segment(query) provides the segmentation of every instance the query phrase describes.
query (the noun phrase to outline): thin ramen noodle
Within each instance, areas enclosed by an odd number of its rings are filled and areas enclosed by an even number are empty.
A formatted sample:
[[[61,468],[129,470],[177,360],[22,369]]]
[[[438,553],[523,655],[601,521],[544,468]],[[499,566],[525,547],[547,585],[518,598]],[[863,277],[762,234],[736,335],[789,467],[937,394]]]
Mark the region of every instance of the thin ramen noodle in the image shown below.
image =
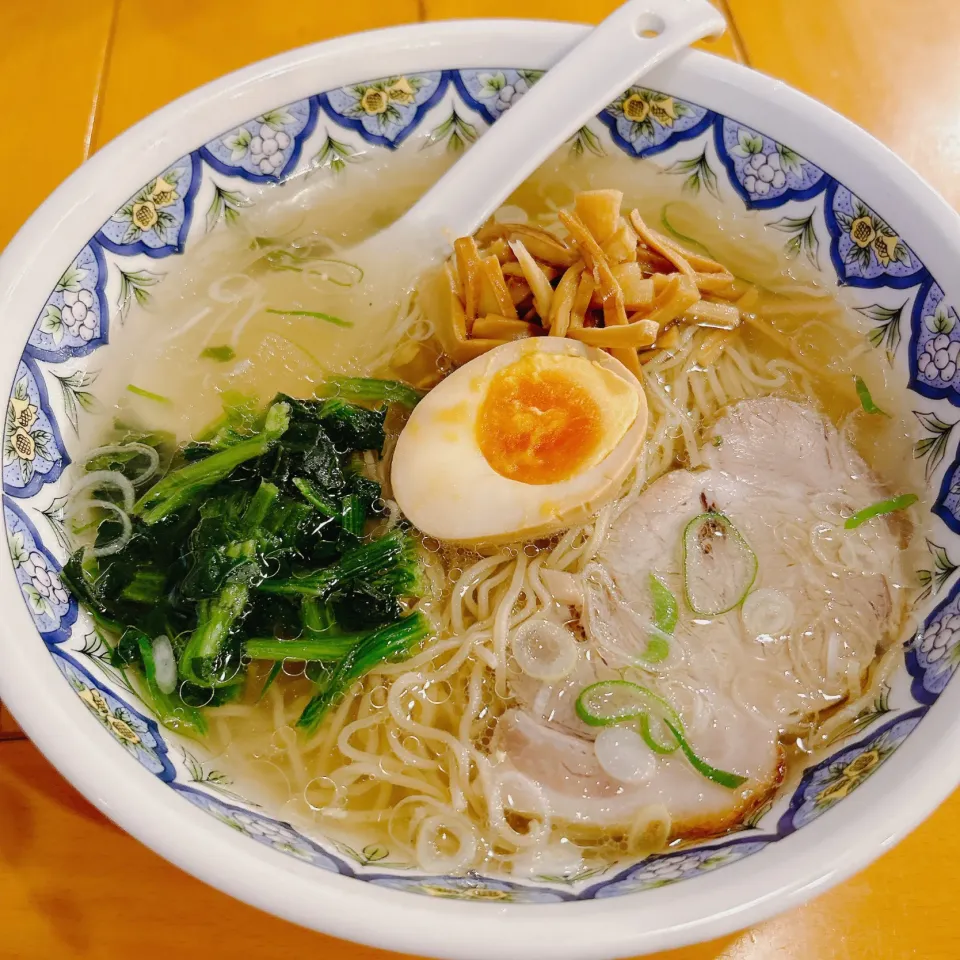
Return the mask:
[[[438,171],[425,162],[405,170],[400,160],[388,194],[371,167],[341,188],[310,179],[276,204],[266,196],[230,230],[208,240],[158,291],[149,316],[132,315],[149,339],[113,385],[121,427],[87,442],[122,443],[132,425],[210,444],[204,430],[236,396],[310,398],[334,377],[390,379],[427,396],[452,388],[457,367],[507,348],[538,356],[542,337],[574,344],[556,358],[612,356],[611,377],[590,368],[592,391],[619,390],[617,376],[639,385],[647,419],[637,454],[596,511],[544,534],[480,543],[409,528],[404,490],[391,484],[410,410],[392,402],[382,421],[381,454],[355,445],[351,463],[378,491],[355,538],[414,538],[417,592],[399,595],[397,616],[423,618],[422,638],[348,676],[312,725],[302,723],[345,654],[318,668],[295,655],[258,660],[256,642],[298,642],[279,634],[254,637],[229,678],[210,681],[210,699],[195,706],[205,716],[202,749],[239,795],[311,832],[434,874],[494,869],[515,876],[561,876],[739,826],[872,700],[893,670],[910,613],[910,521],[903,509],[848,526],[859,511],[915,488],[908,438],[878,353],[866,347],[860,319],[814,268],[787,259],[753,215],[733,217],[707,196],[689,203],[647,168],[610,160],[547,165],[475,237],[459,239],[445,267],[385,306],[365,326],[342,313],[359,278],[348,247],[401,210]],[[136,489],[108,492],[78,472],[73,524],[82,545],[108,513],[133,514],[170,464],[144,439],[151,476],[134,476]],[[830,464],[823,491],[803,486],[804,465],[776,463],[778,432],[806,442],[804,461]],[[115,449],[100,443],[89,462],[127,475]],[[855,584],[823,618],[820,601],[838,582]],[[739,743],[740,754],[709,746],[718,725]],[[856,384],[865,383],[888,417],[867,413]],[[352,404],[355,381],[340,379],[339,399]],[[276,590],[284,603],[303,586],[284,581]],[[712,801],[694,810],[687,797],[701,789]],[[539,358],[539,382],[562,363]],[[259,413],[233,423],[242,436]],[[307,488],[303,512],[321,501]],[[129,549],[123,529],[111,548]],[[162,656],[165,646],[129,656]]]

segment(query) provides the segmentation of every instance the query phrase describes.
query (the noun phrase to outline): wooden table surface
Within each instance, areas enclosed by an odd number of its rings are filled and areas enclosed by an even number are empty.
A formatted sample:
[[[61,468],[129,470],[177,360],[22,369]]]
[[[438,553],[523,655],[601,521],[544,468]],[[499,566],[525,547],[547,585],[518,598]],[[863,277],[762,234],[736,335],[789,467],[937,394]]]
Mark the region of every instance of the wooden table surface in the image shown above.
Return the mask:
[[[90,153],[146,114],[199,84],[262,57],[309,42],[364,29],[420,20],[504,14],[597,21],[615,6],[615,0],[515,0],[506,8],[478,0],[396,0],[373,2],[226,0],[84,0],[0,0],[0,90],[7,160],[16,157],[17,183],[8,178],[0,195],[0,250],[45,195]],[[24,738],[0,706],[0,960],[201,958],[205,960],[305,957],[369,960],[397,956],[311,933],[240,904],[179,871],[121,832],[75,792]],[[960,202],[960,0],[719,0],[731,26],[725,38],[706,47],[783,79],[840,111],[876,135],[925,176],[957,207]],[[716,941],[660,955],[660,960],[943,960],[960,959],[960,927],[954,922],[956,862],[960,861],[960,792],[915,833],[871,867],[815,901],[751,930]]]

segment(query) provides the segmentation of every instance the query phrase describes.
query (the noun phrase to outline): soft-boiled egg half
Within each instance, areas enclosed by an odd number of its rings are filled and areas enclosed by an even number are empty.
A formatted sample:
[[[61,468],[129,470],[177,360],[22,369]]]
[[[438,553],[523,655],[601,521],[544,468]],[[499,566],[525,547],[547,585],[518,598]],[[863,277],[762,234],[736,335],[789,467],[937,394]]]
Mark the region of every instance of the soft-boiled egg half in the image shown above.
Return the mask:
[[[537,337],[506,343],[465,364],[440,383],[417,405],[397,442],[392,468],[393,495],[404,515],[425,534],[444,540],[465,543],[494,543],[546,535],[584,520],[618,493],[620,483],[633,467],[645,435],[648,415],[645,394],[636,377],[621,363],[603,351],[564,337]]]

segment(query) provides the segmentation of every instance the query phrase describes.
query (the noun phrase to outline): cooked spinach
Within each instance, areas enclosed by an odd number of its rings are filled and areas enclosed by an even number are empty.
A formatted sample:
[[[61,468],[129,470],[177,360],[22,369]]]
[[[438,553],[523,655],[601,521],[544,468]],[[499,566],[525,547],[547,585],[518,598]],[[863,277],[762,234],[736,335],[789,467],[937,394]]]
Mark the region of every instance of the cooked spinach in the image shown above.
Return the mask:
[[[247,396],[225,395],[223,415],[190,442],[173,450],[169,435],[139,431],[135,441],[160,448],[166,471],[141,493],[132,511],[130,536],[125,538],[121,521],[111,516],[99,523],[94,543],[76,550],[63,568],[63,579],[111,644],[113,664],[136,675],[141,693],[162,723],[193,735],[206,730],[202,709],[241,697],[251,661],[305,660],[319,687],[300,724],[312,729],[355,679],[385,659],[405,656],[428,630],[425,618],[407,612],[425,587],[415,542],[401,530],[376,535],[375,521],[384,514],[379,483],[365,473],[364,461],[383,452],[387,406],[380,401],[396,389],[393,384],[364,405],[333,396],[299,399],[280,394],[263,410]],[[153,643],[162,635],[168,672],[171,647],[176,661],[176,689],[158,683]],[[107,462],[90,463],[98,469],[123,469],[128,459],[121,449]],[[120,541],[122,550],[98,557],[96,548]],[[280,672],[273,665],[263,691]],[[117,437],[119,448],[129,432]]]

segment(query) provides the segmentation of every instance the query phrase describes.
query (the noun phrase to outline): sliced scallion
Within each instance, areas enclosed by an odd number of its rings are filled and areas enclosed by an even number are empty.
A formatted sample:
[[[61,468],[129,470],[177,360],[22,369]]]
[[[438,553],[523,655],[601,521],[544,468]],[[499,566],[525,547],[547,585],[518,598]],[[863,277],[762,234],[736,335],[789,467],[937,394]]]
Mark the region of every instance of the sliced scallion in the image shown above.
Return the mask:
[[[693,768],[706,778],[722,786],[733,789],[744,783],[748,778],[715,768],[697,755],[686,740],[682,721],[678,713],[666,700],[644,686],[625,680],[608,680],[591,684],[582,690],[575,704],[576,713],[584,723],[596,727],[609,727],[619,724],[636,723],[641,737],[653,752],[661,755],[672,754],[679,748]]]
[[[915,494],[904,494],[871,505],[855,513],[845,520],[844,529],[854,529],[873,518],[905,509],[917,502],[918,498]]]
[[[642,660],[647,663],[654,664],[661,663],[669,656],[670,648],[669,641],[664,637],[656,635],[652,635],[648,639],[645,649],[642,655]]]
[[[706,778],[720,785],[730,789],[734,789],[745,783],[748,778],[738,774],[721,770],[710,765],[695,754],[687,741],[680,728],[675,727],[668,719],[663,721],[676,738],[680,748],[692,766]]]
[[[664,714],[673,717],[679,722],[679,718],[668,702],[644,686],[625,680],[606,680],[589,685],[581,691],[575,704],[575,710],[582,721],[591,726],[606,726],[629,721],[638,721],[641,716],[652,713],[656,715]]]
[[[121,641],[128,637],[136,643],[143,669],[143,677],[154,713],[165,726],[190,734],[204,735],[207,731],[206,719],[198,710],[184,702],[176,691],[177,676],[175,663],[173,667],[174,689],[170,689],[168,684],[163,682],[162,669],[158,671],[155,642],[142,632],[134,628],[127,628]]]
[[[675,738],[671,741],[666,741],[654,735],[653,727],[649,714],[643,714],[639,719],[638,725],[640,735],[645,743],[653,752],[663,755],[675,752],[679,746],[679,742]],[[661,718],[659,726],[667,722]]]
[[[653,625],[655,630],[649,638],[642,659],[650,663],[658,663],[666,659],[670,652],[669,639],[673,634],[678,620],[678,606],[676,598],[663,581],[650,573],[649,582],[653,604]]]
[[[756,555],[737,529],[725,515],[713,510],[699,515],[688,523],[683,534],[683,570],[685,597],[690,608],[694,613],[704,616],[717,616],[736,608],[747,595],[757,575],[758,563]]]
[[[687,247],[692,249],[710,259],[714,259],[708,248],[694,238],[683,233],[672,224],[668,216],[668,212],[675,203],[668,203],[661,209],[661,224],[674,239],[679,241]],[[696,179],[698,172],[698,164],[705,162],[703,158],[687,161],[680,161],[681,164],[693,164],[688,168]],[[712,177],[712,170],[708,177]]]
[[[362,281],[364,272],[359,266],[348,261],[325,257],[314,258],[307,253],[290,251],[285,249],[275,249],[268,252],[263,259],[263,263],[270,269],[281,271],[303,272],[316,276],[339,287],[350,287]],[[256,238],[252,249],[259,249],[281,242],[268,238]],[[334,271],[339,270],[343,276],[337,278],[330,269],[313,269],[318,265],[332,265]]]
[[[876,405],[865,382],[861,377],[857,376],[855,380],[856,391],[863,409],[866,413],[880,415],[890,417],[887,413]]]
[[[163,395],[152,392],[131,383],[126,385],[126,391],[137,396],[159,403],[166,404],[171,404],[173,400]]]
[[[341,287],[350,287],[362,281],[364,277],[364,271],[360,266],[351,262],[333,258],[317,258],[306,262],[329,264],[345,268],[347,279],[339,279],[331,275],[330,270],[308,270],[307,272],[318,275],[329,282]]]
[[[314,311],[290,309],[277,309],[269,308],[264,311],[269,314],[296,317],[304,317],[321,320],[343,328],[353,328],[353,322],[319,311]]]
[[[226,345],[213,346],[205,348],[200,354],[200,359],[210,359],[219,362],[228,362],[236,357],[236,352],[231,346]]]

